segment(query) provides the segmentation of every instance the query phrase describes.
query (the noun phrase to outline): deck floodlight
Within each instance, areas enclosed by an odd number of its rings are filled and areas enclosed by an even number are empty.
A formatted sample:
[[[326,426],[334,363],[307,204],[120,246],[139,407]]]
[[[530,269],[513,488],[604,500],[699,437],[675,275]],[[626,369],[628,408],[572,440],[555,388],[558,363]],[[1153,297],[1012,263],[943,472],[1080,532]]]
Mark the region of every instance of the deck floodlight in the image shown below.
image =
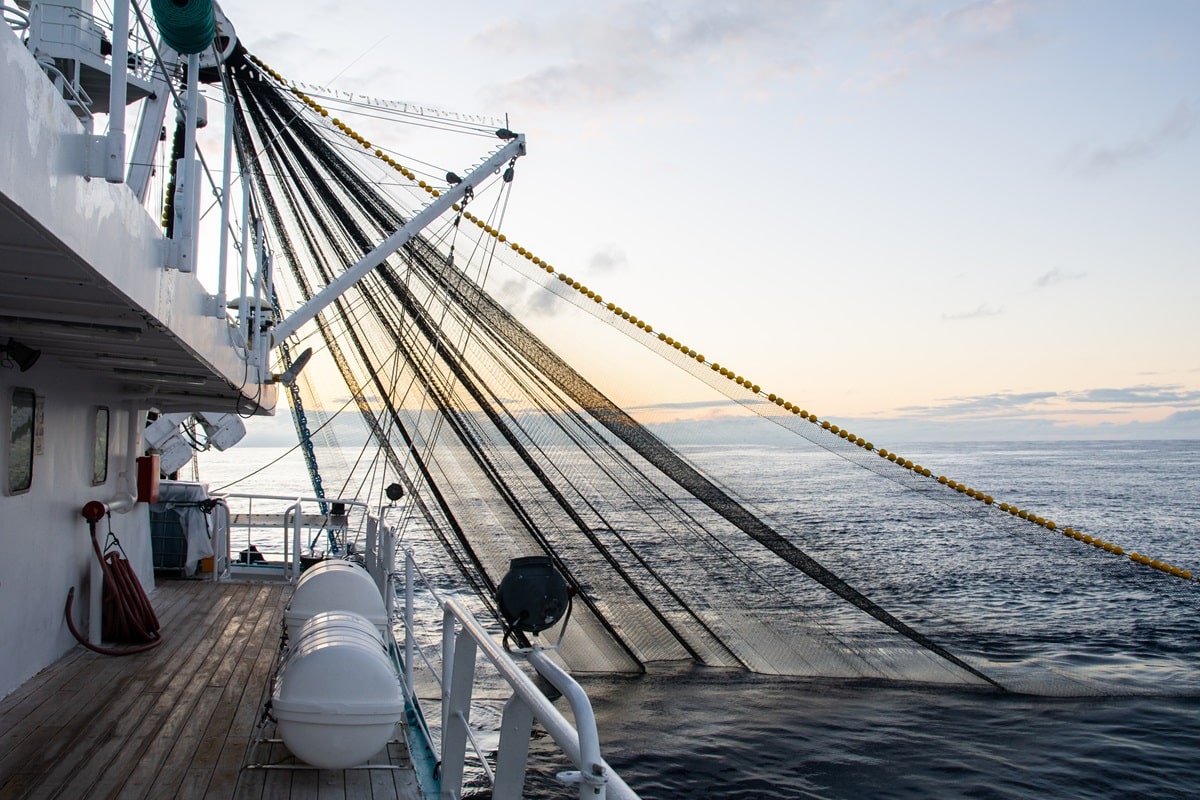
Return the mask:
[[[0,360],[0,364],[7,366],[16,366],[20,372],[25,372],[35,364],[41,355],[41,351],[30,347],[9,337],[7,344],[0,345],[0,354],[4,354]]]
[[[499,609],[507,624],[509,632],[518,631],[538,633],[556,624],[568,610],[570,598],[566,581],[554,568],[551,558],[547,556],[531,556],[511,559],[509,571],[502,580],[496,593]]]
[[[394,503],[401,499],[404,493],[401,485],[397,483],[390,483],[385,489],[385,494],[390,501]]]

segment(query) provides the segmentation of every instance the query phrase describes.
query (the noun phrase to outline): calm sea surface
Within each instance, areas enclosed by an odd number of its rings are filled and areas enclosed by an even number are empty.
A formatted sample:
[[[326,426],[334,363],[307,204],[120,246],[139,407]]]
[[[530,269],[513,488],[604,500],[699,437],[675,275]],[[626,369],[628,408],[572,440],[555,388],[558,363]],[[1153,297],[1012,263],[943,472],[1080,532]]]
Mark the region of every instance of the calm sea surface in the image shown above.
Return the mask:
[[[1023,677],[1018,691],[771,677],[694,666],[660,665],[637,677],[586,676],[610,764],[645,798],[853,798],[1200,797],[1200,586],[1142,568],[1075,542],[1016,533],[911,495],[897,486],[847,477],[826,453],[755,447],[686,450],[691,461],[710,469],[783,532],[791,519],[821,519],[797,543],[887,607],[888,592],[924,593],[959,610],[967,625],[928,623],[953,652]],[[940,473],[1121,546],[1200,573],[1200,442],[914,443],[901,452]],[[202,478],[215,487],[266,463],[283,451],[245,450],[204,457]],[[303,467],[293,456],[230,491],[307,492]],[[895,557],[880,556],[888,536],[897,544]],[[533,796],[551,796],[546,775]],[[980,547],[963,546],[962,532]]]

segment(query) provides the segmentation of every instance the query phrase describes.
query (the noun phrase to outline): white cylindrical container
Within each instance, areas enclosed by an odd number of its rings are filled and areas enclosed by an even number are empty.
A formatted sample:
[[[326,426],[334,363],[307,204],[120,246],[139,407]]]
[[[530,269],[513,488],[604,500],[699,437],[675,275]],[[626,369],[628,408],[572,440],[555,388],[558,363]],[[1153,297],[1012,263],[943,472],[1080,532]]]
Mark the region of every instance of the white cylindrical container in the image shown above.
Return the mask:
[[[300,627],[316,613],[339,610],[354,612],[368,619],[378,630],[381,637],[386,637],[389,623],[383,601],[378,589],[367,570],[354,562],[338,560],[325,560],[305,570],[298,581],[291,600],[284,613],[289,639],[293,641]]]
[[[363,763],[384,749],[394,734],[395,726],[404,716],[405,704],[397,673],[373,622],[351,612],[340,611],[316,614],[298,629],[276,679],[271,705],[282,741],[297,758],[313,766],[329,769],[343,769]]]

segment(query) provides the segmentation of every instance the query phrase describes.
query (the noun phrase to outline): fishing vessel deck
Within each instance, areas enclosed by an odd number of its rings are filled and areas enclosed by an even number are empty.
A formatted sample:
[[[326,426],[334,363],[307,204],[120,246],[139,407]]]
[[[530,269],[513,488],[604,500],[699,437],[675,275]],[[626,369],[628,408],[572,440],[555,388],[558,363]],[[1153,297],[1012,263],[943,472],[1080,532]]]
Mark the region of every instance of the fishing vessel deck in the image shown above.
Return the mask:
[[[372,769],[318,770],[300,765],[274,737],[273,723],[260,724],[276,659],[283,612],[293,589],[289,584],[162,580],[151,598],[162,625],[163,644],[147,652],[115,659],[77,647],[0,702],[0,798],[68,797],[175,797],[179,798],[354,797],[419,798],[417,783],[402,742],[394,741],[368,762]]]

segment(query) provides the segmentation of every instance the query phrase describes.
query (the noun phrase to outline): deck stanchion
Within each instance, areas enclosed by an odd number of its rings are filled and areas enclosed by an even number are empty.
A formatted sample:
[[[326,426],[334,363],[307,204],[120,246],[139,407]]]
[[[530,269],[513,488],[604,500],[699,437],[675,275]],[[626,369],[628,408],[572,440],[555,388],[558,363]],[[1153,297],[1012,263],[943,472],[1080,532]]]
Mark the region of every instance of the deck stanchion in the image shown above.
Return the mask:
[[[529,748],[529,741],[534,717],[532,708],[515,693],[505,704],[501,721],[499,746],[496,758],[496,772],[493,793],[494,800],[519,800],[523,794],[525,772]]]

